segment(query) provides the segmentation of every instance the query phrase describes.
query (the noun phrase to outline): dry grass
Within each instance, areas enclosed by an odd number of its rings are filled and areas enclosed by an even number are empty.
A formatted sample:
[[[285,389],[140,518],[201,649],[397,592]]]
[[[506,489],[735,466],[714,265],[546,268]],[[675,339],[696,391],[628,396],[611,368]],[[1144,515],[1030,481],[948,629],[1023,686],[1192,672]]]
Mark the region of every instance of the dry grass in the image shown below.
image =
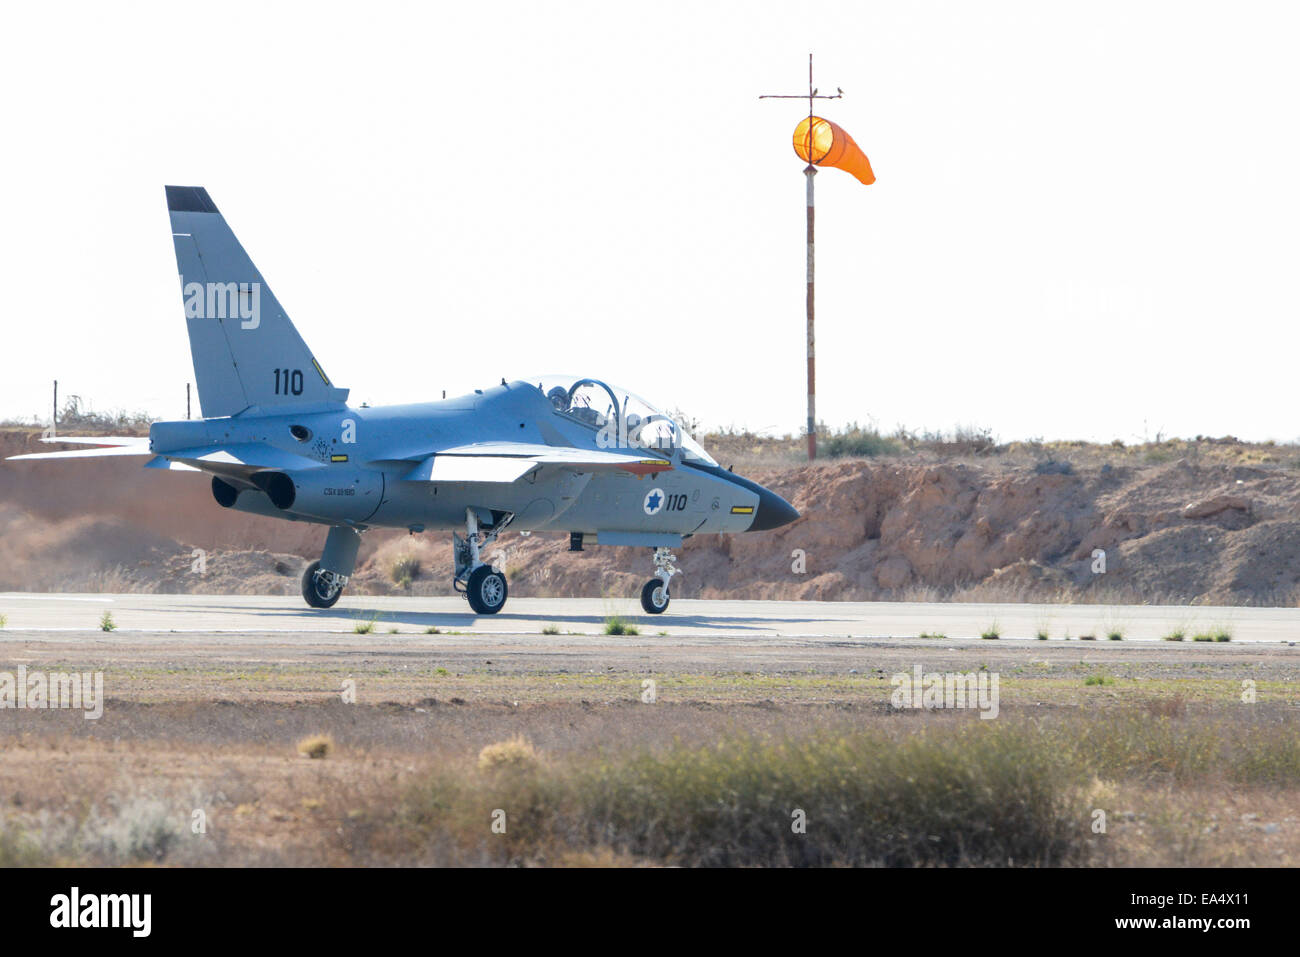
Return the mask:
[[[157,707],[108,708],[103,729],[24,717],[24,726],[46,729],[38,736],[15,729],[0,776],[0,862],[35,863],[402,864],[610,863],[749,864],[1136,864],[1300,863],[1300,718],[1283,706],[1191,707],[1185,699],[1147,696],[1105,711],[1015,710],[990,723],[965,715],[787,707],[546,705],[523,710],[508,705]],[[314,725],[310,739],[342,742],[327,761],[285,762],[283,755]],[[203,839],[189,833],[192,809],[205,808],[211,828]],[[1090,833],[1091,812],[1100,806],[1109,816],[1104,838]],[[495,809],[506,814],[506,834],[489,830]],[[807,833],[791,830],[796,809],[807,815]]]
[[[311,759],[324,759],[330,756],[335,750],[335,743],[331,736],[323,734],[317,734],[305,738],[298,742],[296,749],[301,756]]]
[[[421,565],[419,558],[411,553],[399,555],[392,563],[389,570],[389,576],[393,583],[403,588],[409,589],[413,581],[420,575]]]
[[[533,672],[495,673],[477,649],[412,670],[409,655],[370,653],[324,673],[316,655],[302,670],[234,663],[225,672],[178,668],[166,653],[153,665],[124,666],[116,648],[104,718],[86,722],[79,713],[13,711],[0,729],[0,864],[453,865],[862,864],[1300,864],[1300,717],[1293,708],[1290,655],[1228,646],[1201,662],[1192,648],[1119,649],[982,643],[972,658],[936,643],[876,650],[882,674],[844,674],[843,666],[749,674],[714,666],[705,673],[659,673],[659,703],[638,702],[644,657],[612,642],[599,656]],[[889,712],[888,673],[922,661],[984,662],[1003,675],[1001,716],[994,722],[954,712]],[[328,760],[299,760],[298,742],[317,736],[336,742]],[[1258,680],[1259,704],[1241,702],[1239,676],[1247,663]],[[1101,662],[1079,663],[1079,654],[1104,655],[1108,684],[1084,686]],[[355,677],[361,704],[345,705],[335,691],[343,677]],[[1088,829],[1098,808],[1109,818],[1104,836]],[[207,814],[206,834],[189,830],[196,808]],[[791,831],[796,809],[807,816],[807,833]],[[499,809],[507,822],[504,835],[488,826]]]
[[[478,755],[477,766],[480,771],[491,774],[506,772],[519,772],[532,770],[538,767],[540,763],[539,755],[531,742],[521,735],[516,735],[506,740],[485,746]]]

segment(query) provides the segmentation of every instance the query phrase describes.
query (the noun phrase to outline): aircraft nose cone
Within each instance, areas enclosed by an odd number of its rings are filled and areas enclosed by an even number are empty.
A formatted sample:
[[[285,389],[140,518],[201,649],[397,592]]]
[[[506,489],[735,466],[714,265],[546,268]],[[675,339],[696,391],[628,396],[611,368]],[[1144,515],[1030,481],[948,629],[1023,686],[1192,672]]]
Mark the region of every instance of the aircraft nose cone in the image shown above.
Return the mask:
[[[753,531],[769,530],[789,524],[800,517],[799,512],[779,495],[766,488],[759,487],[759,500],[752,523],[748,530]]]

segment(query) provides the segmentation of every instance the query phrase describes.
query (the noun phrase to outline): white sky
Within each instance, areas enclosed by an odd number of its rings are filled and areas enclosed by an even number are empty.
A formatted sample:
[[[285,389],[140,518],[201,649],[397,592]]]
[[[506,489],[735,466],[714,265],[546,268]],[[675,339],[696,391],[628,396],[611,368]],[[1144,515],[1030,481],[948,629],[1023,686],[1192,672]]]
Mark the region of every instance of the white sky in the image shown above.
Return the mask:
[[[756,97],[806,88],[806,54],[815,52],[819,87],[847,91],[823,112],[848,130],[871,158],[879,182],[867,188],[836,169],[818,174],[818,413],[825,422],[920,427],[987,426],[1002,438],[1142,438],[1144,431],[1295,440],[1296,265],[1300,246],[1298,7],[1278,3],[896,3],[535,3],[443,4],[9,5],[0,34],[0,274],[5,294],[0,416],[47,415],[51,378],[102,410],[124,408],[183,418],[185,383],[192,375],[162,185],[205,185],[335,383],[372,404],[426,400],[548,370],[599,376],[713,424],[795,432],[805,417],[803,175],[789,144],[801,105]]]

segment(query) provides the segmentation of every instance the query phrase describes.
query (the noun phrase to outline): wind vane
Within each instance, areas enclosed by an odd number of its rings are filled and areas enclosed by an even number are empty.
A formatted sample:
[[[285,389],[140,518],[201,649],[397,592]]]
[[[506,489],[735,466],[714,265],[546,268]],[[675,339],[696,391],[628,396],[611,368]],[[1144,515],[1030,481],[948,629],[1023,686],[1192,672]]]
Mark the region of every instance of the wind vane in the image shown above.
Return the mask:
[[[874,184],[875,178],[867,157],[848,134],[836,124],[814,115],[815,101],[842,99],[843,91],[837,87],[834,95],[820,94],[813,82],[813,58],[810,52],[808,94],[761,95],[760,99],[808,99],[809,114],[795,129],[793,145],[797,155],[808,164],[804,170],[806,177],[807,235],[807,377],[808,389],[807,434],[809,462],[816,458],[814,296],[814,178],[818,166],[829,166],[845,170],[865,185]]]

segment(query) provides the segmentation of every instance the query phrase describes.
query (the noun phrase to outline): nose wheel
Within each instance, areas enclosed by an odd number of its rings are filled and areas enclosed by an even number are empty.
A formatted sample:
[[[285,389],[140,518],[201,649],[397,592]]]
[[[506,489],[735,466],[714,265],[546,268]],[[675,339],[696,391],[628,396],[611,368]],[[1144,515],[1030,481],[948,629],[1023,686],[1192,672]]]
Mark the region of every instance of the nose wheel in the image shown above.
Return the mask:
[[[653,578],[646,582],[642,589],[640,598],[643,609],[649,614],[660,614],[666,610],[670,602],[670,596],[667,586],[658,578]]]
[[[654,549],[654,562],[656,570],[656,576],[645,583],[641,591],[641,605],[647,614],[661,614],[668,608],[670,601],[670,582],[680,571],[675,564],[675,556],[666,546]]]

